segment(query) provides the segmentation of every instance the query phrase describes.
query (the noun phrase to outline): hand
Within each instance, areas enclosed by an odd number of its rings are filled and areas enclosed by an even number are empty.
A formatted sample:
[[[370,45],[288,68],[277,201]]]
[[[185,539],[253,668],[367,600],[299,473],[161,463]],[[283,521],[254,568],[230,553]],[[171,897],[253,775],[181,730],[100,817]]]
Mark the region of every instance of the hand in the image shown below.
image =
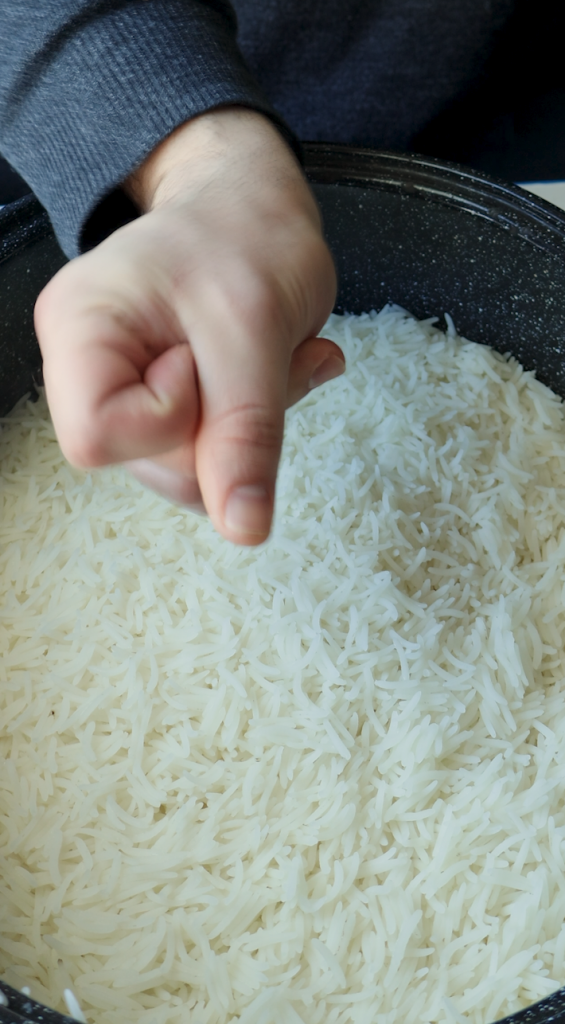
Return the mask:
[[[62,450],[71,463],[85,468],[124,461],[135,475],[171,500],[206,509],[219,533],[238,544],[259,544],[270,531],[285,409],[317,385],[343,372],[344,356],[333,342],[316,337],[333,306],[336,286],[332,259],[324,242],[316,203],[290,150],[270,122],[258,114],[234,107],[205,114],[181,127],[155,151],[125,185],[145,214],[63,268],[43,291],[36,304],[36,327],[43,356],[47,397]]]

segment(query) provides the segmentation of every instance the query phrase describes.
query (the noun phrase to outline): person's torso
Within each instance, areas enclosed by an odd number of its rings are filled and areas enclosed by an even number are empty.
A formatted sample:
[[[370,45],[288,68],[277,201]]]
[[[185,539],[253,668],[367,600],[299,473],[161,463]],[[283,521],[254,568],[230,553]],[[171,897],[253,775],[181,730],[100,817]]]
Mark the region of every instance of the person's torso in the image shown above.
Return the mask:
[[[234,0],[239,24],[239,45],[251,69],[277,108],[301,139],[333,141],[400,149],[409,148],[412,139],[477,79],[514,8],[514,0],[260,0]]]

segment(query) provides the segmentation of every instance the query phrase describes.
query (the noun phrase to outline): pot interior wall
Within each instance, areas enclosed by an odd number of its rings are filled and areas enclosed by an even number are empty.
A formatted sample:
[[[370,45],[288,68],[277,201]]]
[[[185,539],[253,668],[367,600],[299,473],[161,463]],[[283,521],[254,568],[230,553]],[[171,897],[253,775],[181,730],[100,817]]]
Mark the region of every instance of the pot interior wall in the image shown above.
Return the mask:
[[[565,217],[549,205],[512,187],[436,161],[318,145],[306,147],[306,162],[322,211],[327,237],[338,267],[339,287],[336,310],[359,313],[394,301],[419,317],[452,315],[458,330],[471,339],[511,353],[561,396],[565,396]],[[41,378],[41,359],[33,328],[33,306],[38,293],[66,260],[54,238],[46,215],[35,198],[28,196],[0,212],[0,415],[5,415],[20,397],[32,391]],[[565,989],[507,1020],[516,1023],[565,1022]]]

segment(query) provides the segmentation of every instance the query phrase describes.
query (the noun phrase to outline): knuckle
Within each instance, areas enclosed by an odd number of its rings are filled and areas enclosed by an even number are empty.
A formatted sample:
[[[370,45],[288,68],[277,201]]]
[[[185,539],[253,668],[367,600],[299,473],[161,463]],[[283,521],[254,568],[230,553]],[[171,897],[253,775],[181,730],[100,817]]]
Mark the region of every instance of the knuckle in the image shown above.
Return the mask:
[[[37,333],[41,336],[47,330],[48,330],[52,320],[56,317],[57,310],[61,307],[61,291],[64,286],[64,280],[62,285],[57,274],[43,289],[36,300],[34,310],[34,322]]]
[[[69,463],[79,469],[95,468],[106,464],[111,461],[106,443],[99,429],[97,429],[94,423],[85,423],[59,438],[62,451]]]
[[[216,420],[215,426],[218,434],[223,441],[233,445],[262,450],[269,454],[279,451],[282,439],[283,421],[275,416],[272,410],[261,406],[248,404],[237,407],[224,414]]]

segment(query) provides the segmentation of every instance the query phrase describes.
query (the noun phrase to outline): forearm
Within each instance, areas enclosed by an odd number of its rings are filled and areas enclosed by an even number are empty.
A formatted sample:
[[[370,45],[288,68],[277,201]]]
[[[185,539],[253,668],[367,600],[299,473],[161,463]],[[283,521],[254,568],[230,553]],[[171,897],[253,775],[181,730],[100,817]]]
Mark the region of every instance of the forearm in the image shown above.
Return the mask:
[[[171,132],[186,121],[218,106],[238,104],[260,110],[276,120],[276,115],[249,74],[235,45],[235,20],[225,0],[141,0],[124,4],[118,1],[102,6],[95,0],[45,0],[30,13],[28,8],[15,0],[0,0],[0,147],[47,208],[63,248],[72,257],[136,214],[119,186]]]
[[[250,190],[275,190],[284,188],[287,202],[289,186],[293,186],[301,202],[307,201],[310,214],[317,216],[317,207],[307,188],[302,170],[294,153],[269,119],[253,110],[239,106],[228,106],[205,113],[181,125],[155,148],[143,162],[124,180],[123,189],[142,213],[170,201],[189,190],[208,189],[214,184],[221,191],[223,182],[232,182],[238,167]]]

